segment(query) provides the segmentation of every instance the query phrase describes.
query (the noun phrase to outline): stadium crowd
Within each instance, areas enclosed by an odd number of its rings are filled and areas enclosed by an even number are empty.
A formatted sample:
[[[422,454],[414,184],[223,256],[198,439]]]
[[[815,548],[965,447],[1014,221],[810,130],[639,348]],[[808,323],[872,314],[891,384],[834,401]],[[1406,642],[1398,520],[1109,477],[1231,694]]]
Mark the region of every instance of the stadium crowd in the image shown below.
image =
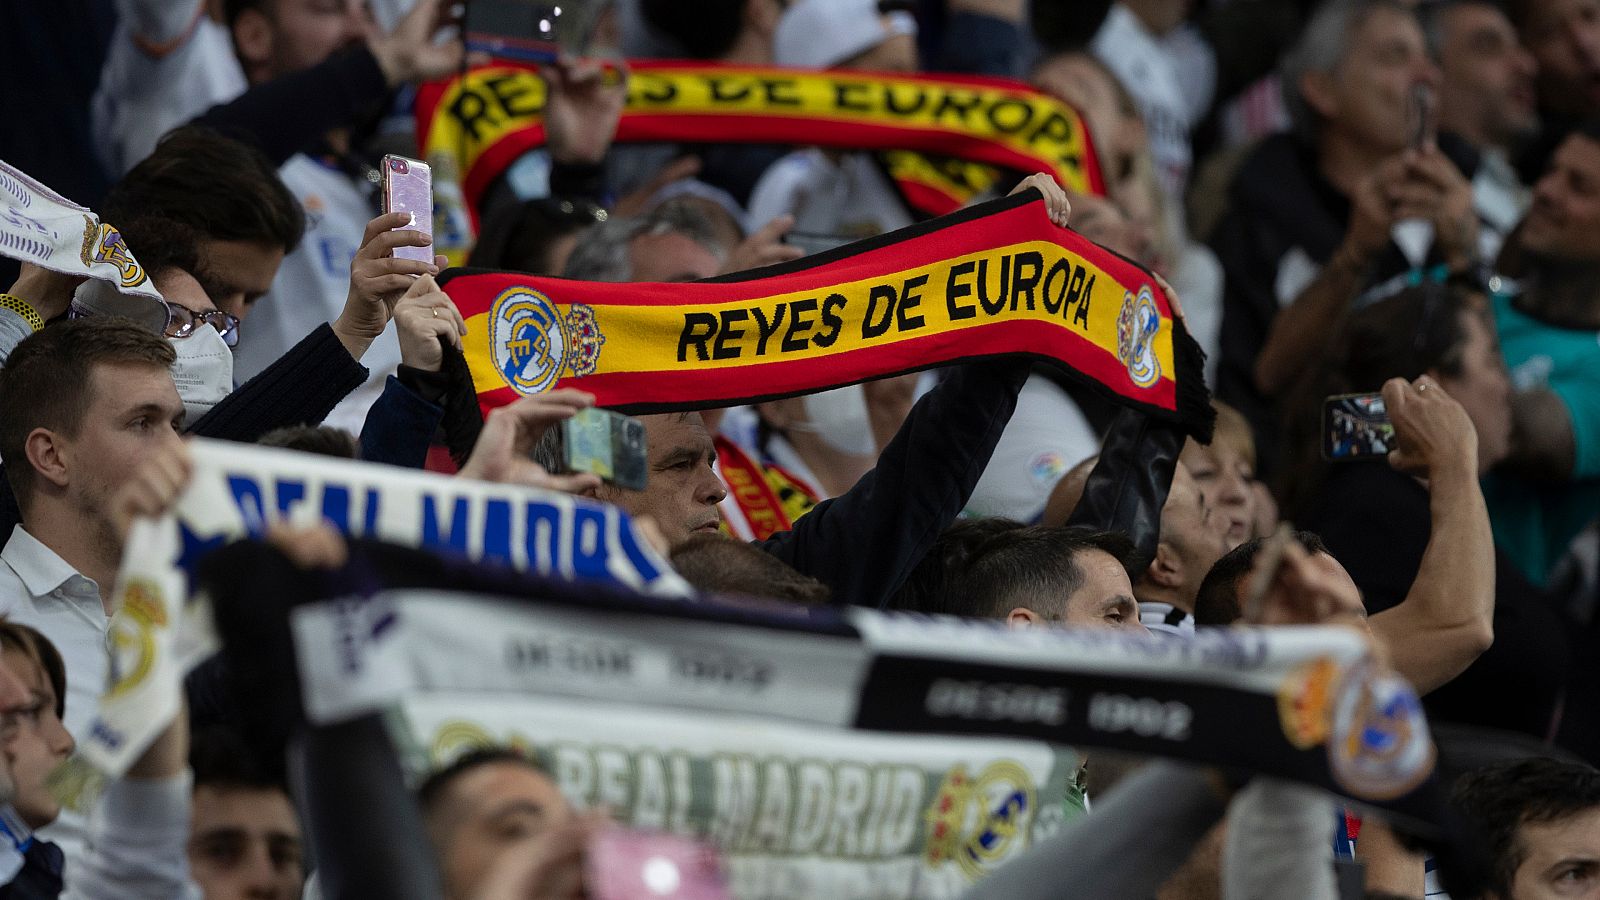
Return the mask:
[[[191,436],[577,496],[620,509],[705,604],[774,601],[799,616],[852,607],[993,621],[1007,633],[1089,629],[1149,645],[1202,641],[1214,630],[1314,626],[1349,635],[1417,694],[1438,749],[1439,829],[1273,774],[1256,774],[1241,729],[1238,765],[1200,766],[1090,746],[1076,758],[1061,828],[960,882],[966,897],[1248,898],[1600,897],[1600,0],[567,0],[566,17],[593,16],[581,42],[538,64],[540,134],[486,170],[424,138],[464,104],[439,86],[493,60],[465,12],[442,0],[60,0],[6,6],[12,61],[0,147],[12,214],[44,185],[90,210],[89,231],[161,298],[19,250],[17,215],[0,222],[0,516],[0,898],[422,898],[956,896],[949,883],[887,876],[827,889],[741,879],[731,895],[615,877],[665,840],[644,816],[575,794],[536,734],[433,754],[401,776],[396,719],[333,724],[294,714],[274,740],[262,726],[309,670],[235,647],[250,568],[200,567],[229,651],[188,661],[182,701],[123,765],[70,789],[126,669],[120,575],[140,527],[168,516],[197,476]],[[1082,122],[1081,178],[934,157],[935,178],[963,182],[956,208],[1012,195],[1156,279],[1175,334],[1198,344],[1215,430],[1130,407],[1075,368],[1033,355],[953,352],[809,394],[745,386],[750,402],[726,408],[668,395],[639,415],[643,481],[579,471],[564,423],[598,405],[583,384],[484,399],[498,363],[470,352],[484,314],[461,308],[460,279],[487,270],[601,283],[737,284],[747,271],[792,272],[934,218],[892,147],[839,135],[808,141],[749,140],[723,121],[648,140],[629,91],[711,65],[731,71],[836,70],[915,87],[918,78],[1009,79]],[[284,519],[261,527],[255,547],[305,574],[384,558],[343,525]],[[384,206],[388,155],[432,163],[432,230]],[[1324,399],[1378,393],[1383,429]],[[747,849],[710,828],[677,831],[732,861]],[[888,788],[861,797],[861,822],[891,818]],[[696,740],[713,751],[734,732],[706,719]],[[936,835],[945,806],[912,817]],[[924,306],[957,308],[935,281]],[[445,668],[469,651],[441,641]],[[605,777],[648,780],[640,764]]]

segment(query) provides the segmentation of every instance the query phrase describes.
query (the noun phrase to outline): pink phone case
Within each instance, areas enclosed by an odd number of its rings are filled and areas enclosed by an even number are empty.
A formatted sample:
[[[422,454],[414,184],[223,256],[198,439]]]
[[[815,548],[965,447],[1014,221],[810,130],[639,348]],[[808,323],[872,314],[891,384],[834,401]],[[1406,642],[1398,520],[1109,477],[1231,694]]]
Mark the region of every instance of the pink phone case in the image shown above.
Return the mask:
[[[403,228],[422,232],[432,238],[433,204],[431,189],[431,169],[425,162],[388,154],[383,161],[384,212],[404,212],[412,214],[412,221]],[[397,258],[410,259],[430,263],[434,261],[435,249],[431,246],[399,246],[392,253]]]
[[[676,900],[726,900],[730,897],[723,876],[719,854],[709,844],[676,835],[615,827],[603,829],[592,838],[587,853],[586,889],[593,900],[639,900],[643,898],[672,898]]]

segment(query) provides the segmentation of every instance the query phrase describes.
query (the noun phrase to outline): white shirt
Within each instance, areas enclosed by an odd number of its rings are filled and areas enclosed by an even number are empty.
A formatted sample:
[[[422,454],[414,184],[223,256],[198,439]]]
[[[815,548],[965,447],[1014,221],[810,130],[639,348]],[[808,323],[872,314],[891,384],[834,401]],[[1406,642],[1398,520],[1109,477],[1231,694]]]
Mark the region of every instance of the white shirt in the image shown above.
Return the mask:
[[[100,158],[112,174],[121,175],[149,154],[164,133],[185,123],[217,104],[228,102],[243,93],[248,86],[225,27],[205,16],[201,0],[118,0],[119,18],[90,110]],[[148,44],[174,44],[162,55],[151,55],[135,43],[135,35]]]
[[[815,148],[790,153],[769,167],[753,189],[749,204],[749,224],[758,229],[785,212],[797,219],[790,240],[811,252],[874,236],[911,225],[912,220],[890,180],[884,175],[871,153],[847,153],[837,159]]]
[[[1162,633],[1183,636],[1194,636],[1196,627],[1193,615],[1164,602],[1152,601],[1139,601],[1140,621],[1153,633]]]
[[[258,300],[240,327],[240,339],[235,351],[235,379],[242,382],[260,373],[321,324],[336,319],[342,310],[349,290],[351,264],[368,221],[376,215],[377,208],[364,186],[342,171],[327,166],[304,155],[294,156],[279,170],[280,178],[306,211],[306,230],[299,247],[285,258],[268,293]],[[341,402],[323,423],[360,434],[368,410],[381,393],[386,378],[397,370],[401,353],[392,321],[360,361],[371,370],[368,381]]]
[[[1474,207],[1484,227],[1480,228],[1480,258],[1491,261],[1497,257],[1505,236],[1520,222],[1531,202],[1531,191],[1522,182],[1504,152],[1494,148],[1484,148],[1481,153],[1480,162],[1472,183]]]
[[[89,843],[81,859],[68,866],[62,900],[201,900],[200,889],[190,880],[187,853],[191,816],[192,774],[186,771],[178,775],[158,780],[117,779],[109,782],[90,817]]]
[[[0,614],[12,622],[33,627],[53,643],[63,659],[67,675],[67,691],[64,724],[68,732],[81,742],[107,681],[109,664],[106,644],[109,624],[97,583],[79,573],[20,526],[16,526],[0,555]],[[81,852],[85,841],[85,819],[81,810],[64,809],[58,821],[38,832],[42,838],[59,844],[69,862]]]
[[[1053,487],[1068,470],[1099,451],[1101,441],[1075,402],[1057,385],[1044,376],[1031,375],[1019,393],[1016,408],[968,502],[965,512],[980,516],[1001,516],[1026,523],[1035,521],[1042,514]]]

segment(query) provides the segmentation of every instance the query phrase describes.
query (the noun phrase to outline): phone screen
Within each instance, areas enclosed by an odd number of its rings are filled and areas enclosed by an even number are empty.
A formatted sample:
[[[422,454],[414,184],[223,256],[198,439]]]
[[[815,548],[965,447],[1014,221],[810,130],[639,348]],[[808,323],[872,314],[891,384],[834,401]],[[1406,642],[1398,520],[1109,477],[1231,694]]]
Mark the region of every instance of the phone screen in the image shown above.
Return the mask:
[[[647,480],[647,444],[643,423],[637,419],[605,410],[592,408],[581,410],[562,424],[562,461],[567,471],[592,473],[613,484],[630,490],[643,490]]]
[[[584,882],[589,895],[597,900],[638,900],[642,898],[672,898],[676,900],[727,900],[729,894],[724,880],[719,853],[708,844],[678,835],[619,828],[605,828],[593,837],[585,855],[587,874]]]
[[[1369,393],[1330,396],[1324,401],[1323,418],[1323,458],[1333,461],[1368,459],[1386,456],[1395,446],[1394,430],[1381,394]]]
[[[389,213],[402,212],[411,214],[411,222],[401,228],[419,231],[431,237],[433,232],[433,201],[431,187],[431,169],[425,162],[394,155],[386,155],[383,160],[383,180],[384,212]],[[434,261],[435,249],[430,245],[421,247],[407,246],[397,248],[392,252],[396,258],[410,259],[430,263]]]

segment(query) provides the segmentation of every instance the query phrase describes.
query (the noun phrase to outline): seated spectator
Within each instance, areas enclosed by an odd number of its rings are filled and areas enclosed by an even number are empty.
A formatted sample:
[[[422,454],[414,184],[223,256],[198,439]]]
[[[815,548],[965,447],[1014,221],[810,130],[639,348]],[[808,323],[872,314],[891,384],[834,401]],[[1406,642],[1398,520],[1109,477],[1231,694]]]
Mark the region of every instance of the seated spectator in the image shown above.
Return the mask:
[[[1478,155],[1472,186],[1475,209],[1481,221],[1479,254],[1486,260],[1495,258],[1501,243],[1526,211],[1532,194],[1513,167],[1512,156],[1540,133],[1534,87],[1536,63],[1521,43],[1501,4],[1488,0],[1451,0],[1417,7],[1430,48],[1441,72],[1437,117],[1440,137],[1463,141]]]
[[[488,896],[481,891],[508,857],[528,851],[528,846],[574,823],[578,819],[551,779],[528,758],[515,750],[489,748],[471,752],[429,775],[416,791],[429,839],[441,864],[445,900],[468,900]],[[581,868],[574,866],[563,873],[562,889],[544,896],[569,896],[581,886]]]
[[[1537,900],[1548,897],[1593,895],[1600,887],[1600,772],[1590,766],[1547,759],[1527,759],[1493,766],[1468,773],[1458,781],[1453,791],[1454,802],[1484,837],[1490,854],[1490,896],[1503,900]]]
[[[595,225],[581,234],[561,273],[564,277],[600,282],[684,282],[712,276],[720,272],[727,253],[718,245],[714,227],[701,212],[681,204],[666,203],[643,217],[632,219],[613,218]]]
[[[1461,610],[1434,621],[1461,620],[1460,638],[1487,648],[1466,670],[1425,699],[1431,715],[1442,720],[1549,735],[1569,675],[1572,637],[1563,617],[1538,588],[1526,581],[1495,546],[1485,541],[1478,477],[1507,454],[1510,435],[1509,386],[1480,297],[1459,286],[1431,284],[1408,290],[1354,314],[1333,355],[1339,361],[1316,395],[1372,391],[1397,378],[1416,382],[1396,397],[1385,387],[1386,404],[1399,437],[1409,417],[1432,432],[1385,459],[1328,463],[1319,460],[1319,399],[1305,400],[1299,456],[1306,461],[1297,473],[1293,520],[1318,533],[1361,588],[1368,612],[1375,614],[1399,605],[1418,588],[1453,587],[1434,601]],[[1461,617],[1468,609],[1493,610],[1492,633],[1479,615]],[[1491,586],[1494,594],[1468,606],[1462,602]]]
[[[774,557],[744,542],[718,534],[702,534],[694,536],[671,551],[669,559],[673,567],[694,589],[713,594],[733,594],[775,599],[804,606],[826,605],[830,600],[827,586],[816,579],[803,575]]]
[[[1600,178],[1600,124],[1578,129],[1561,144],[1535,190],[1534,203],[1500,259],[1502,272],[1520,280],[1520,296],[1493,295],[1492,304],[1500,345],[1516,393],[1511,404],[1513,435],[1505,462],[1484,484],[1498,542],[1521,573],[1537,585],[1545,585],[1576,535],[1595,518],[1600,500],[1600,327],[1600,213],[1592,201],[1591,179]]]
[[[1114,533],[1078,528],[1027,526],[1003,520],[970,520],[951,526],[923,566],[943,566],[942,584],[914,607],[914,611],[1005,620],[1010,626],[1024,628],[1051,624],[1143,631],[1128,574],[1133,548],[1130,540]]]
[[[207,900],[299,900],[304,879],[301,828],[285,786],[267,777],[254,762],[248,746],[239,736],[218,726],[198,731],[191,738],[190,764],[194,783],[188,855],[189,872]]]
[[[1526,148],[1519,161],[1523,177],[1530,181],[1540,176],[1548,167],[1552,153],[1577,126],[1600,115],[1600,90],[1596,86],[1596,76],[1600,74],[1600,4],[1593,0],[1514,0],[1505,5],[1523,43],[1536,62],[1536,89],[1542,128],[1541,138]]]
[[[1339,0],[1321,8],[1284,64],[1285,97],[1295,118],[1295,132],[1263,140],[1242,166],[1231,190],[1231,208],[1211,239],[1226,275],[1217,393],[1252,421],[1263,467],[1272,473],[1282,455],[1273,405],[1325,350],[1327,342],[1363,290],[1411,268],[1443,262],[1461,268],[1476,260],[1477,228],[1469,182],[1456,165],[1436,148],[1409,149],[1415,129],[1407,126],[1412,91],[1437,85],[1438,72],[1427,57],[1423,35],[1409,8],[1391,0]],[[1434,238],[1426,259],[1413,261],[1390,239],[1393,224],[1410,218],[1430,222]]]
[[[1195,600],[1207,572],[1227,551],[1227,522],[1213,516],[1211,505],[1185,466],[1179,462],[1160,514],[1160,532],[1152,558],[1133,580],[1133,595],[1138,601],[1141,620],[1150,629],[1170,633],[1193,632]],[[1098,458],[1090,458],[1070,470],[1053,489],[1042,519],[1044,526],[1066,523],[1080,501]]]
[[[590,202],[552,197],[535,199],[504,207],[488,215],[468,262],[468,266],[526,272],[538,275],[557,275],[563,272],[585,229],[602,220],[606,211]]]
[[[1248,539],[1269,535],[1276,524],[1276,503],[1264,484],[1255,477],[1256,459],[1254,439],[1248,423],[1236,410],[1224,403],[1213,402],[1217,415],[1214,438],[1210,445],[1203,445],[1191,439],[1186,442],[1180,459],[1226,526],[1228,549],[1233,549]]]

